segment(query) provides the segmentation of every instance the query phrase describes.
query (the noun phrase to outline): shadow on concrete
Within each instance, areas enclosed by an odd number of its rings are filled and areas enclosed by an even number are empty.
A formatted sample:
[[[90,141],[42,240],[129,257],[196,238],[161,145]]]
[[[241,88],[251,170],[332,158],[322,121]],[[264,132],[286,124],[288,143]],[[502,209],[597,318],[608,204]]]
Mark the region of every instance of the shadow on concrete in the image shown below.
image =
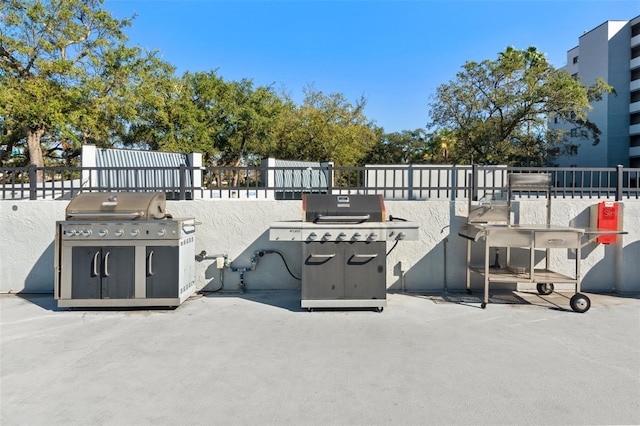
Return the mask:
[[[236,298],[253,302],[272,306],[294,312],[307,312],[307,310],[300,307],[300,291],[296,290],[248,290],[244,292],[238,291],[228,291],[212,292],[202,291],[198,293],[201,297],[214,298]]]
[[[43,293],[30,293],[26,291],[23,291],[15,294],[21,298],[28,302],[40,307],[45,310],[56,312],[64,311],[67,309],[57,307],[57,303],[53,296],[53,293],[49,294]]]

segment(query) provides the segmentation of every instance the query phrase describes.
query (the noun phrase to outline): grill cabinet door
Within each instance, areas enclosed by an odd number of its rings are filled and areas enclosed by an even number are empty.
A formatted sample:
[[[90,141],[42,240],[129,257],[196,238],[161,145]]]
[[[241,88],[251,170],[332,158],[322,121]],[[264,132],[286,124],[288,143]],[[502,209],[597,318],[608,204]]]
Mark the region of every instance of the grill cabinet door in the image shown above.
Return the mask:
[[[72,261],[71,294],[72,299],[132,298],[134,297],[134,247],[107,247],[93,246],[85,247],[80,246],[72,248]]]
[[[146,298],[174,298],[178,297],[179,277],[179,247],[161,246],[148,246],[146,249]]]
[[[101,299],[101,293],[102,247],[79,247],[72,247],[71,295],[72,299]]]
[[[346,263],[344,280],[345,284],[345,299],[354,299],[358,300],[367,299],[386,299],[386,265],[385,254],[386,242],[374,242],[370,243],[360,242],[355,242],[346,244],[344,259]]]
[[[344,249],[344,244],[328,241],[330,242],[305,242],[303,246],[303,256],[304,266],[302,270],[301,297],[305,300],[323,300],[344,299],[344,263],[343,259]]]
[[[135,294],[135,248],[131,246],[127,247],[103,247],[102,290],[102,298],[119,299],[126,299],[133,298]]]

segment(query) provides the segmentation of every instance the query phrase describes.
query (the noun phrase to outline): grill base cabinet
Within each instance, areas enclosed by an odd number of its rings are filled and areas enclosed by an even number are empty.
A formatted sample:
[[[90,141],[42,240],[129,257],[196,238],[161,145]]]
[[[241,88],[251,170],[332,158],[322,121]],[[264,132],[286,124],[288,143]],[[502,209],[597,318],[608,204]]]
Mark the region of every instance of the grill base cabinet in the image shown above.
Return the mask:
[[[368,307],[381,309],[386,306],[386,263],[385,256],[386,242],[354,242],[348,243],[328,241],[326,242],[303,242],[303,261],[301,291],[301,307],[306,308],[343,307]]]
[[[59,307],[176,307],[195,292],[195,226],[193,218],[146,221],[112,222],[63,221],[57,222],[55,253],[55,276],[54,295]],[[91,233],[82,232],[91,229]],[[126,234],[130,237],[122,239]]]
[[[386,221],[386,212],[382,195],[359,195],[303,194],[302,206],[303,220],[274,222],[270,225],[269,236],[270,241],[287,241],[301,243],[302,267],[301,290],[301,307],[310,310],[314,308],[375,308],[381,312],[386,305],[386,246],[388,241],[418,240],[418,223],[405,221]]]

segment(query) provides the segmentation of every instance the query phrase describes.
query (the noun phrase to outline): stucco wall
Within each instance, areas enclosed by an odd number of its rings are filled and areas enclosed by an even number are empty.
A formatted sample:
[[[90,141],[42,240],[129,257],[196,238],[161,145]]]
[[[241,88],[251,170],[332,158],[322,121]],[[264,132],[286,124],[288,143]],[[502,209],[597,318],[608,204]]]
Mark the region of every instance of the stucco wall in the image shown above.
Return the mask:
[[[465,286],[466,241],[457,235],[458,230],[466,221],[467,201],[386,201],[387,214],[419,222],[421,238],[417,241],[401,241],[387,258],[387,286],[394,290],[420,291],[463,290]],[[301,202],[295,201],[246,200],[219,200],[168,201],[167,207],[174,217],[191,216],[197,219],[196,252],[204,250],[209,254],[227,254],[235,267],[249,266],[252,254],[261,249],[275,249],[282,253],[293,273],[300,276],[301,266],[301,243],[269,241],[268,232],[270,222],[301,219]],[[0,205],[1,223],[0,292],[52,292],[54,280],[53,266],[55,221],[63,220],[67,201],[2,201]],[[624,293],[640,292],[640,200],[624,202],[624,227],[628,233],[620,246],[590,244],[583,249],[582,274],[584,291],[616,291]],[[280,257],[272,253],[259,258],[256,270],[244,274],[246,289],[298,289],[300,282],[289,275]],[[600,200],[573,200],[553,199],[552,204],[552,224],[585,227],[589,226],[589,207]],[[217,290],[221,276],[213,260],[207,259],[196,264],[196,284],[199,289]],[[520,223],[543,223],[545,218],[544,201],[514,202],[515,214]],[[573,270],[575,255],[571,250],[552,250],[552,269],[571,274]],[[236,290],[239,283],[239,273],[224,269],[225,290]],[[473,259],[481,264],[483,257],[481,247],[474,247]],[[474,285],[480,285],[480,280],[474,280]],[[615,287],[617,272],[619,285]]]

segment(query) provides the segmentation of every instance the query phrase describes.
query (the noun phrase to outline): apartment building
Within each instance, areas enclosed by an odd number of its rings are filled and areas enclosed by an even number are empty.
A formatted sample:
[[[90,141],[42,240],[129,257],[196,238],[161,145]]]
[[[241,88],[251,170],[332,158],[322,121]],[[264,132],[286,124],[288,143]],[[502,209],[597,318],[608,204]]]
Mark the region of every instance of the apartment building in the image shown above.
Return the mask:
[[[593,109],[589,114],[589,119],[601,129],[600,143],[594,146],[589,135],[564,123],[559,118],[552,118],[548,126],[554,129],[566,129],[570,147],[568,151],[552,161],[553,165],[585,167],[609,167],[620,165],[627,167],[640,167],[640,15],[630,20],[616,20],[608,21],[580,36],[578,45],[567,52],[567,64],[562,68],[586,84],[591,84],[599,77],[604,79],[615,88],[616,94],[607,95],[602,101],[593,103]]]

